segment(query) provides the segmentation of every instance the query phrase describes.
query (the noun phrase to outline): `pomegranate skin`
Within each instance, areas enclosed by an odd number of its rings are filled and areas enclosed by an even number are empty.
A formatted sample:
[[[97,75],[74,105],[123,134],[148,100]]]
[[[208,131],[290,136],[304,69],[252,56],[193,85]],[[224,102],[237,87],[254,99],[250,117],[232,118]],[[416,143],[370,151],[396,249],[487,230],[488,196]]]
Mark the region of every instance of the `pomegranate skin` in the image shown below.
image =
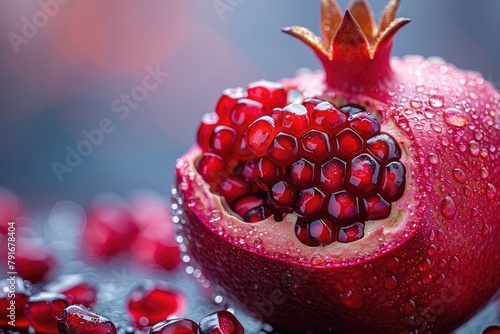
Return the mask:
[[[430,59],[414,56],[401,59],[391,58],[392,75],[377,88],[364,89],[344,87],[342,91],[326,87],[323,71],[281,80],[286,88],[300,91],[305,98],[320,97],[341,105],[344,101],[354,102],[364,106],[381,119],[381,129],[395,137],[403,152],[403,162],[407,170],[407,187],[402,198],[395,203],[391,216],[368,231],[363,239],[343,246],[309,247],[302,245],[294,239],[293,222],[296,217],[289,215],[280,223],[270,218],[254,224],[244,223],[221,202],[220,197],[211,193],[207,184],[194,167],[202,152],[196,145],[177,161],[176,204],[180,233],[193,263],[219,292],[264,321],[280,329],[333,330],[340,333],[438,333],[449,332],[467,320],[500,289],[500,223],[497,216],[500,184],[500,93],[477,73],[462,71],[440,59]]]

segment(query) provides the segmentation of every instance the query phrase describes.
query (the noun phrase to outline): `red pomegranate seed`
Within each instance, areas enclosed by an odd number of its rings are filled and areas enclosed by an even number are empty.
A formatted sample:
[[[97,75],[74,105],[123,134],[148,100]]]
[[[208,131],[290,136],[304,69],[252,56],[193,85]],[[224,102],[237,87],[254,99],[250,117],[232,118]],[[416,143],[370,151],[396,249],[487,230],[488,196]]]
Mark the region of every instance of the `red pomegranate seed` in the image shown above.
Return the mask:
[[[366,212],[366,219],[382,219],[388,217],[390,213],[391,209],[391,204],[383,199],[380,195],[376,194],[364,198],[364,205]]]
[[[199,326],[194,321],[187,319],[170,319],[172,320],[167,320],[160,322],[155,325],[150,329],[149,334],[198,334]]]
[[[265,190],[269,189],[267,185],[271,183],[280,173],[278,167],[269,159],[264,157],[264,158],[259,159],[255,165],[255,179],[260,187]]]
[[[199,326],[199,334],[244,334],[244,328],[235,316],[231,313],[227,311],[223,310],[209,314],[200,321]]]
[[[405,172],[404,166],[399,162],[395,161],[387,164],[383,172],[380,193],[387,201],[394,201],[402,196],[404,189],[405,184],[405,180],[404,176]]]
[[[338,158],[333,157],[321,166],[321,183],[324,188],[330,192],[334,192],[340,190],[344,183],[345,176],[346,172],[346,168],[347,164],[343,161]]]
[[[202,118],[200,126],[197,133],[197,142],[200,147],[203,151],[208,151],[210,148],[210,141],[206,139],[211,137],[214,130],[217,126],[219,121],[219,118],[215,112],[205,114]]]
[[[211,187],[213,192],[218,192],[219,188],[219,184],[230,175],[228,171],[226,163],[222,157],[216,154],[212,153],[204,153],[198,165],[198,171],[203,177]]]
[[[274,133],[275,129],[275,120],[269,116],[264,116],[255,121],[254,121],[247,131],[246,135],[249,148],[258,155],[264,155],[273,138]]]
[[[379,178],[379,173],[380,167],[378,163],[370,155],[366,154],[361,154],[353,159],[351,162],[350,179],[349,181],[350,183],[358,193],[363,193],[367,194],[373,191],[377,187]]]
[[[307,110],[304,106],[300,104],[295,103],[289,105],[282,109],[276,109],[271,115],[281,126],[286,132],[291,132],[295,133],[298,131],[302,130],[308,126],[309,120],[307,114]]]
[[[310,130],[310,131],[304,134],[301,138],[301,142],[304,152],[308,153],[314,157],[318,156],[322,156],[330,152],[331,150],[328,135],[321,131],[314,130]]]
[[[256,101],[244,98],[239,100],[231,112],[230,117],[232,124],[237,131],[245,131],[252,122],[258,118],[267,114],[267,113],[262,104]]]
[[[212,134],[211,139],[210,146],[213,152],[220,155],[230,154],[231,151],[234,150],[234,144],[237,138],[237,134],[235,130],[230,127],[222,125],[218,125],[214,130]]]
[[[265,200],[257,195],[255,194],[253,195],[249,195],[242,198],[235,202],[232,209],[242,217],[244,221],[249,222],[257,222],[269,217],[272,213],[268,206],[265,204]]]
[[[297,157],[298,153],[298,149],[297,140],[294,136],[284,133],[279,133],[274,139],[268,151],[269,158],[278,164],[282,165],[286,165],[293,161]]]
[[[102,194],[94,199],[86,211],[87,215],[87,222],[82,241],[82,253],[86,256],[93,256],[99,258],[109,258],[129,249],[139,230],[125,202],[120,198],[112,194]]]
[[[483,334],[500,334],[500,326],[488,326],[483,332]]]
[[[290,211],[293,207],[294,199],[295,195],[289,185],[284,181],[279,181],[270,188],[269,193],[269,198],[272,203],[278,208],[284,209],[286,211]]]
[[[307,217],[311,219],[319,215],[322,208],[325,196],[323,192],[319,189],[315,187],[301,190],[297,195],[297,198],[295,204],[295,212],[296,212],[303,217]]]
[[[15,261],[17,274],[21,277],[33,283],[43,282],[57,266],[57,260],[53,249],[47,245],[43,240],[36,238],[24,238],[17,238],[16,257]]]
[[[43,287],[43,290],[49,292],[62,294],[66,296],[68,300],[68,304],[80,304],[86,307],[91,307],[96,301],[96,289],[95,285],[90,283],[81,275],[76,274],[74,275],[62,275],[58,277],[53,281]]]
[[[25,314],[25,306],[31,294],[31,293],[26,287],[23,280],[19,277],[15,276],[11,276],[11,277],[0,280],[0,328],[4,327],[6,328],[15,325],[16,328],[26,328],[30,325]]]
[[[364,234],[364,225],[358,222],[346,227],[341,227],[339,232],[338,241],[343,243],[347,243],[352,242],[358,240],[362,238]]]
[[[57,293],[45,292],[41,292],[30,297],[25,307],[25,313],[30,325],[34,328],[36,332],[47,333],[58,333],[57,321],[61,316],[64,310],[68,306],[68,302],[66,296]]]
[[[301,158],[292,164],[288,173],[293,181],[298,185],[305,185],[309,184],[314,181],[315,167],[314,163],[305,158]]]
[[[238,100],[246,97],[246,92],[241,88],[228,88],[223,91],[222,95],[217,104],[216,108],[216,112],[219,117],[224,120],[229,117],[230,112],[235,106]]]
[[[248,93],[248,98],[257,101],[261,103],[265,106],[267,110],[271,111],[275,108],[279,108],[284,106],[287,102],[287,94],[282,84],[276,82],[272,82],[263,80],[249,84],[247,89]]]
[[[338,221],[344,222],[348,222],[359,218],[360,213],[359,208],[358,198],[348,191],[342,190],[343,191],[336,192],[331,195],[330,200],[328,206],[328,211],[331,216]]]
[[[350,127],[358,133],[362,138],[367,139],[372,136],[380,130],[380,126],[378,122],[372,115],[368,113],[363,111],[364,112],[359,112],[355,114],[349,118]]]
[[[361,152],[363,148],[363,141],[360,136],[350,129],[346,129],[339,133],[336,138],[336,149],[339,156],[343,158],[349,158],[354,156]]]
[[[251,187],[249,183],[241,177],[237,176],[231,176],[221,182],[219,189],[220,194],[224,197],[230,206],[234,201],[243,196],[251,192]]]
[[[368,149],[375,157],[379,159],[384,163],[386,163],[394,159],[398,159],[401,157],[401,153],[399,147],[396,143],[392,137],[384,133],[382,133],[367,140],[366,144]]]
[[[326,245],[332,243],[335,239],[338,230],[329,220],[325,219],[319,219],[309,223],[309,239],[311,244],[317,246],[322,245]]]
[[[58,329],[60,334],[116,334],[117,330],[114,324],[109,320],[91,311],[85,307],[80,305],[71,305],[64,309],[60,318],[58,321]]]
[[[331,104],[327,102],[322,101],[316,105],[315,105],[312,111],[312,116],[313,122],[321,126],[325,130],[331,132],[338,127],[346,122],[347,116],[337,108]]]
[[[131,293],[128,300],[128,310],[132,319],[138,327],[151,326],[172,316],[179,316],[185,311],[186,305],[186,301],[184,296],[178,292],[170,289],[164,283],[151,281],[146,281],[135,287]]]

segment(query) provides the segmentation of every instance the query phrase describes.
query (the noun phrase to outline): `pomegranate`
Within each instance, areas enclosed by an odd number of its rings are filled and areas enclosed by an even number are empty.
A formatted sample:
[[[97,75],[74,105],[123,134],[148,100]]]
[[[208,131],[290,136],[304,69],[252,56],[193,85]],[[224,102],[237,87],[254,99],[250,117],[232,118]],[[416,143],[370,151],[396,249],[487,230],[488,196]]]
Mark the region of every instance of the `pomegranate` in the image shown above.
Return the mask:
[[[284,28],[285,32],[305,42],[322,62],[324,70],[279,80],[279,84],[255,83],[246,89],[225,90],[214,111],[203,118],[195,144],[176,163],[177,184],[171,192],[175,198],[173,206],[185,260],[202,272],[219,293],[276,328],[291,330],[329,330],[342,333],[439,333],[451,331],[469,318],[497,292],[500,286],[500,225],[495,214],[499,205],[500,169],[500,93],[478,73],[461,70],[441,59],[411,56],[400,59],[390,56],[394,35],[410,20],[394,17],[400,1],[390,0],[377,26],[366,0],[354,0],[343,16],[335,0],[323,0],[321,10],[321,39],[304,27]],[[281,98],[283,90],[287,97],[285,103]]]
[[[58,333],[69,334],[116,334],[117,330],[114,324],[108,319],[93,312],[81,305],[73,305],[66,307],[57,321],[58,329]]]

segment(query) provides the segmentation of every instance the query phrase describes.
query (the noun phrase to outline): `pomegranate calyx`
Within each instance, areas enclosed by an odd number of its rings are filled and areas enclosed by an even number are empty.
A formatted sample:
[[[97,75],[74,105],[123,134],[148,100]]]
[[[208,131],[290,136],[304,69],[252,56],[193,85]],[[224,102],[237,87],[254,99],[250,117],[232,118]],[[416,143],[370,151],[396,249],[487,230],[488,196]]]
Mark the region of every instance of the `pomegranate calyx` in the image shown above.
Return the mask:
[[[390,56],[393,38],[399,29],[411,21],[405,18],[394,18],[399,4],[399,0],[392,0],[385,8],[378,27],[376,26],[372,10],[366,0],[354,0],[342,16],[336,0],[321,0],[321,30],[323,38],[317,36],[307,28],[296,26],[286,27],[283,31],[299,39],[312,49],[322,63],[326,74],[326,83],[329,87],[346,91],[362,91],[380,86],[393,74],[390,65]]]

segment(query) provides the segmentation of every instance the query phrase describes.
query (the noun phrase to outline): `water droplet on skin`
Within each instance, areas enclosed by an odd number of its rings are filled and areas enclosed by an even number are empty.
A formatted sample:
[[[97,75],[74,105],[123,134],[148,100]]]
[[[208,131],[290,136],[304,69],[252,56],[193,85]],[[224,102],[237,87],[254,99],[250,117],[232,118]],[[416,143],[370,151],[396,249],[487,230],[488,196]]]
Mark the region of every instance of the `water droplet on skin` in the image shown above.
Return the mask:
[[[443,283],[445,279],[445,275],[441,273],[436,279],[436,284],[440,285],[441,284]]]
[[[429,104],[433,107],[438,108],[443,106],[444,102],[444,97],[440,95],[434,95],[436,94],[429,96]]]
[[[469,144],[469,149],[470,153],[474,156],[478,156],[480,152],[480,150],[478,142],[474,141],[470,141]]]
[[[483,137],[483,135],[482,131],[478,129],[478,131],[477,129],[474,133],[474,136],[477,141],[481,141]]]
[[[257,239],[253,239],[253,243],[254,247],[259,248],[261,247],[263,243],[261,239],[259,238],[255,238]]]
[[[210,215],[210,220],[211,222],[215,222],[219,220],[220,220],[221,216],[221,215],[220,211],[217,210],[213,210]]]
[[[375,286],[376,284],[377,286],[378,281],[378,277],[376,276],[373,276],[369,277],[367,281],[369,285]]]
[[[450,268],[454,268],[453,269],[457,268],[459,264],[459,260],[457,256],[454,256],[450,261]]]
[[[433,244],[432,244],[428,247],[427,251],[429,255],[434,255],[436,253],[437,249],[437,247]]]
[[[478,215],[478,210],[476,208],[472,208],[471,211],[471,217],[477,217]]]
[[[487,179],[489,175],[488,170],[484,167],[482,167],[480,171],[480,175],[481,179]]]
[[[442,131],[442,130],[441,126],[435,123],[433,123],[432,122],[431,127],[436,133],[441,133]]]
[[[417,99],[413,99],[415,100],[411,100],[410,103],[411,107],[415,108],[416,109],[420,109],[422,106],[423,105],[421,101]]]
[[[437,239],[438,241],[442,241],[445,239],[445,235],[446,236],[444,231],[442,230],[438,230],[437,233]]]
[[[399,262],[400,262],[398,258],[394,257],[390,259],[387,263],[388,268],[393,269],[393,270],[397,268],[399,266]]]
[[[430,284],[431,283],[433,278],[432,275],[428,274],[430,275],[427,275],[422,279],[423,283],[428,284]]]
[[[431,268],[431,261],[429,259],[425,259],[424,261],[419,264],[419,267],[420,271],[425,272],[429,271]]]
[[[486,198],[489,200],[493,200],[495,198],[496,194],[496,190],[495,186],[490,183],[488,183],[486,187],[485,194],[486,192]]]
[[[410,299],[406,302],[403,303],[400,308],[401,313],[406,315],[411,314],[416,311],[416,305],[414,301]]]
[[[385,281],[385,287],[388,289],[393,289],[395,288],[397,284],[397,279],[393,276],[389,276],[391,277],[387,277]]]
[[[363,304],[363,301],[362,296],[354,291],[348,291],[345,293],[341,293],[340,296],[342,303],[346,306],[351,309],[356,309],[360,308]]]
[[[445,267],[447,263],[446,258],[445,260],[444,258],[439,261],[439,266],[440,268],[444,268]]]
[[[324,263],[325,263],[325,259],[322,255],[316,254],[311,258],[311,261],[310,261],[312,265],[320,265]]]
[[[429,162],[434,165],[437,165],[439,163],[439,159],[437,155],[434,153],[429,153],[428,158]]]
[[[462,184],[466,182],[467,179],[465,174],[462,169],[458,168],[454,168],[452,172],[453,177],[457,182],[462,183]]]
[[[441,206],[441,212],[444,218],[451,219],[455,217],[456,211],[456,207],[455,203],[451,197],[450,196],[446,196],[443,200]]]
[[[425,86],[423,85],[417,85],[415,88],[417,92],[421,93],[425,91]]]
[[[434,241],[435,239],[435,231],[433,230],[431,230],[429,234],[429,240]]]
[[[467,119],[461,110],[453,108],[449,108],[444,111],[443,115],[445,122],[449,125],[457,127],[464,127],[467,123]]]
[[[468,186],[466,186],[462,189],[464,190],[464,194],[466,197],[470,197],[472,193],[472,191],[470,187]]]

